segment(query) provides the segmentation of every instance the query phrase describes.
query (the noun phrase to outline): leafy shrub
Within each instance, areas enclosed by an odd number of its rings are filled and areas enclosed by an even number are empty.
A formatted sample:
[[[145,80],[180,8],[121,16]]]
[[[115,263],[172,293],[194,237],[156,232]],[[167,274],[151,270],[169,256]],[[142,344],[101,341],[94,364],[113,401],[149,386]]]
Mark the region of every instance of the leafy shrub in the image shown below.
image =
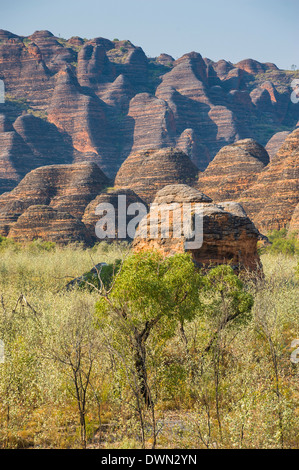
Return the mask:
[[[55,242],[45,241],[44,241],[40,239],[37,239],[33,241],[28,245],[28,249],[30,253],[38,253],[44,251],[50,252],[55,251],[56,247],[56,246]]]
[[[263,254],[264,252],[274,253],[278,254],[279,253],[287,255],[299,255],[299,242],[296,232],[288,234],[286,229],[279,230],[274,230],[268,234],[268,238],[271,244],[271,245],[262,249]]]
[[[0,250],[11,249],[15,250],[13,251],[17,251],[20,249],[20,245],[18,243],[11,239],[1,236],[0,237]]]
[[[92,268],[94,269],[86,273],[82,277],[82,281],[78,284],[80,288],[87,289],[91,291],[93,290],[93,285],[97,289],[101,290],[101,281],[106,289],[109,289],[111,285],[113,278],[118,271],[121,265],[121,260],[117,259],[113,264],[109,264],[103,265],[98,269]]]

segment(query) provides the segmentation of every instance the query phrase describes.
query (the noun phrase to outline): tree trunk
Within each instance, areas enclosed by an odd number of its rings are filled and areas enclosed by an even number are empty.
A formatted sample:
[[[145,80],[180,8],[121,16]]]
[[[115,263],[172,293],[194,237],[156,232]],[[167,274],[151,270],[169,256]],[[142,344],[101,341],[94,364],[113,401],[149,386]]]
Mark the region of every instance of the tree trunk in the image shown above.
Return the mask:
[[[134,353],[135,359],[135,367],[139,383],[139,388],[140,394],[143,398],[147,407],[150,408],[153,404],[151,397],[150,392],[147,381],[146,360],[146,356],[145,341],[144,339],[145,337],[143,333],[139,334],[136,330],[135,335]]]

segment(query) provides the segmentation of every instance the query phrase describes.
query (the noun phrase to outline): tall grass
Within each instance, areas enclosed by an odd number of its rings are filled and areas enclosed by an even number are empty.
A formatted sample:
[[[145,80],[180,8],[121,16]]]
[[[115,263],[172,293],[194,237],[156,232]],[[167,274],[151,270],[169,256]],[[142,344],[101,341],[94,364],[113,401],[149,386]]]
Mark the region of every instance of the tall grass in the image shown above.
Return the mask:
[[[255,296],[251,320],[241,328],[224,331],[212,352],[202,357],[202,352],[211,335],[210,325],[200,316],[190,323],[185,332],[189,346],[188,354],[179,332],[166,344],[156,343],[153,358],[149,355],[149,376],[157,402],[158,447],[187,448],[197,447],[254,448],[298,447],[299,398],[298,365],[290,363],[291,341],[299,337],[299,291],[298,260],[296,256],[268,252],[261,255],[265,279],[249,277],[245,282],[246,288]],[[78,289],[64,290],[68,281],[88,271],[96,264],[102,262],[111,263],[127,255],[128,247],[123,244],[109,244],[102,242],[92,248],[84,249],[80,244],[63,248],[35,243],[22,247],[12,244],[0,247],[0,291],[1,307],[0,335],[5,336],[7,357],[5,364],[0,364],[0,447],[80,447],[78,417],[67,369],[50,358],[50,348],[70,333],[68,325],[85,310],[93,314],[98,296],[96,291]],[[87,436],[89,444],[104,447],[139,447],[138,426],[130,400],[130,387],[123,385],[123,377],[117,369],[111,351],[103,348],[95,362],[87,414]],[[26,301],[16,304],[22,293]],[[123,394],[120,387],[126,387]]]

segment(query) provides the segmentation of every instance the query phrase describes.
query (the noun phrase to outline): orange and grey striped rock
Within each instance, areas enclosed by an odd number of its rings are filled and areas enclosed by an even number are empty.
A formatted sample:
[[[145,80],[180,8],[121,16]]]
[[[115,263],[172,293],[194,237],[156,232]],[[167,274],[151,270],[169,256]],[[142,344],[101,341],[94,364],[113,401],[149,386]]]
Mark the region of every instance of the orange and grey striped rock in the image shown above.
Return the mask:
[[[52,124],[31,114],[25,114],[18,117],[12,126],[4,114],[0,116],[0,192],[8,191],[14,188],[26,174],[35,168],[50,164],[56,164],[71,163],[75,156],[73,147],[69,139],[64,135]]]
[[[257,251],[257,244],[259,233],[255,226],[247,216],[240,204],[233,202],[215,204],[207,196],[193,188],[179,184],[174,184],[165,187],[157,193],[154,203],[163,206],[163,204],[176,203],[181,212],[184,203],[190,203],[194,214],[194,203],[201,208],[203,215],[203,242],[201,247],[189,248],[185,245],[187,238],[184,233],[176,233],[178,221],[173,218],[174,212],[170,211],[169,216],[170,226],[169,237],[163,236],[162,227],[165,216],[161,213],[156,213],[154,208],[143,218],[139,225],[133,244],[133,249],[138,252],[156,248],[164,256],[189,251],[197,264],[203,267],[207,267],[220,264],[230,264],[237,269],[245,268],[251,270],[261,269],[260,261]],[[155,223],[158,236],[153,238],[148,226]]]
[[[0,34],[0,77],[4,80],[6,92],[8,95],[20,100],[30,100],[32,104],[38,108],[45,108],[50,99],[53,90],[54,80],[52,75],[46,64],[39,47],[33,42],[25,44],[20,36],[14,35],[1,29]]]
[[[7,191],[9,191],[14,188],[28,171],[32,163],[33,157],[31,150],[18,133],[14,129],[8,120],[5,115],[0,115],[0,193]]]
[[[257,177],[252,186],[241,194],[238,200],[244,207],[247,213],[261,232],[265,233],[270,230],[277,229],[286,228],[289,224],[299,200],[299,128],[288,135],[282,146],[268,165]]]
[[[71,69],[66,67],[56,75],[56,84],[48,111],[48,120],[55,125],[62,132],[64,132],[71,137],[73,146],[83,157],[85,161],[89,160],[95,162],[109,175],[115,175],[119,166],[118,161],[118,157],[113,136],[113,132],[107,118],[105,108],[105,104],[96,96],[91,93],[86,93],[78,83],[76,78]]]
[[[269,162],[269,156],[265,149],[259,144],[252,139],[239,140],[235,143],[222,148],[215,157],[204,172],[199,174],[197,186],[199,190],[207,194],[215,201],[236,200],[244,190],[248,189],[258,175],[265,167]]]
[[[89,232],[91,237],[94,241],[98,241],[95,232],[95,227],[101,216],[96,213],[96,208],[101,204],[110,204],[113,206],[115,213],[115,231],[113,237],[106,239],[109,240],[118,239],[118,238],[130,240],[131,237],[122,235],[119,237],[118,223],[119,219],[119,207],[123,212],[120,216],[124,217],[123,221],[126,227],[136,214],[127,214],[127,211],[130,204],[138,203],[144,204],[146,206],[143,200],[133,191],[129,189],[114,189],[106,192],[105,191],[99,195],[89,203],[85,210],[82,220]]]
[[[247,59],[236,64],[223,60],[216,62],[203,57],[198,52],[190,52],[175,60],[167,54],[162,54],[157,58],[148,58],[140,47],[136,47],[129,40],[113,41],[103,38],[83,39],[75,36],[67,40],[54,36],[49,30],[37,31],[26,38],[0,29],[0,79],[5,81],[6,103],[0,103],[0,114],[5,114],[7,120],[0,123],[0,193],[13,189],[25,175],[37,166],[76,162],[95,162],[110,178],[114,178],[126,158],[139,152],[175,147],[184,151],[200,171],[204,171],[214,158],[223,147],[250,138],[268,147],[271,158],[277,151],[281,132],[294,129],[299,117],[299,107],[290,100],[290,82],[298,76],[298,71],[280,71],[275,65]],[[240,160],[229,175],[229,164],[222,170],[227,177],[228,197],[233,199],[260,175],[260,163],[257,158],[245,167]],[[188,165],[177,173],[172,165],[165,172],[165,182],[175,182],[175,174],[180,174],[178,182],[187,182],[193,172]],[[135,174],[131,173],[131,178],[138,187]],[[142,185],[146,177],[143,173],[139,178]],[[30,113],[35,114],[35,119],[23,116]],[[153,167],[144,166],[152,176]],[[288,173],[288,159],[283,170]],[[157,181],[156,174],[153,178],[154,186]],[[287,197],[283,204],[290,204]],[[234,180],[237,188],[232,188]]]
[[[147,150],[156,148],[156,149],[175,145],[175,140],[176,128],[173,114],[169,106],[165,101],[147,93],[139,93],[130,102],[129,109],[125,124],[124,133],[127,147],[125,150],[126,155],[139,151]]]
[[[11,192],[3,194],[0,198],[0,233],[5,236],[9,235],[11,229],[21,215],[32,205],[46,205],[61,212],[66,212],[79,220],[82,218],[85,209],[89,202],[97,196],[109,182],[107,178],[95,163],[79,163],[68,165],[56,165],[41,167],[31,171],[24,178]]]
[[[116,176],[115,183],[115,188],[129,189],[133,190],[137,195],[147,203],[152,202],[158,190],[169,184],[179,183],[194,184],[198,174],[198,170],[186,154],[179,150],[174,148],[167,148],[165,149],[151,150],[132,153],[125,161],[122,165]]]
[[[269,155],[270,159],[274,158],[274,157],[282,145],[287,137],[290,133],[290,131],[282,131],[275,134],[270,138],[265,147]]]
[[[91,239],[85,225],[79,220],[68,213],[56,210],[46,205],[32,205],[24,212],[20,216],[9,232],[9,238],[19,242],[24,243],[38,239],[54,242],[60,245],[65,245],[71,243],[81,242],[84,244],[91,244]]]

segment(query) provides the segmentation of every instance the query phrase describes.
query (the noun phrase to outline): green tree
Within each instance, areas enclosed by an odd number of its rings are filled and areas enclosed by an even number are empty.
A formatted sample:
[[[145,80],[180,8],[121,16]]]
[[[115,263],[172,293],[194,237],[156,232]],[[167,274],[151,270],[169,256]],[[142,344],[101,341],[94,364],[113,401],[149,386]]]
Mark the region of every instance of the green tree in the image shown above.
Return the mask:
[[[123,330],[129,342],[134,359],[135,368],[140,386],[140,393],[149,407],[152,403],[147,379],[146,358],[146,341],[159,323],[161,333],[167,336],[173,335],[179,323],[182,327],[184,322],[192,320],[200,306],[199,301],[198,290],[202,283],[202,278],[188,254],[177,254],[164,260],[158,252],[145,252],[132,255],[125,261],[109,291],[103,287],[101,291],[101,298],[97,305],[97,309],[102,319],[110,316]]]
[[[247,291],[245,286],[240,277],[236,275],[231,267],[227,265],[219,265],[208,272],[203,281],[204,286],[200,294],[203,306],[205,330],[210,337],[207,345],[201,350],[200,357],[195,358],[194,364],[192,372],[193,384],[195,384],[197,378],[197,388],[199,392],[200,400],[206,410],[208,421],[208,428],[210,434],[211,418],[210,399],[208,393],[207,385],[201,383],[204,382],[203,369],[206,369],[208,377],[212,371],[214,386],[215,408],[219,431],[220,439],[222,441],[223,435],[222,431],[221,402],[221,383],[223,379],[224,367],[222,366],[225,349],[225,339],[227,331],[231,330],[233,332],[238,328],[242,327],[251,319],[251,311],[253,304],[253,296]],[[210,438],[205,440],[205,446],[209,446]],[[203,366],[205,361],[206,367]]]

